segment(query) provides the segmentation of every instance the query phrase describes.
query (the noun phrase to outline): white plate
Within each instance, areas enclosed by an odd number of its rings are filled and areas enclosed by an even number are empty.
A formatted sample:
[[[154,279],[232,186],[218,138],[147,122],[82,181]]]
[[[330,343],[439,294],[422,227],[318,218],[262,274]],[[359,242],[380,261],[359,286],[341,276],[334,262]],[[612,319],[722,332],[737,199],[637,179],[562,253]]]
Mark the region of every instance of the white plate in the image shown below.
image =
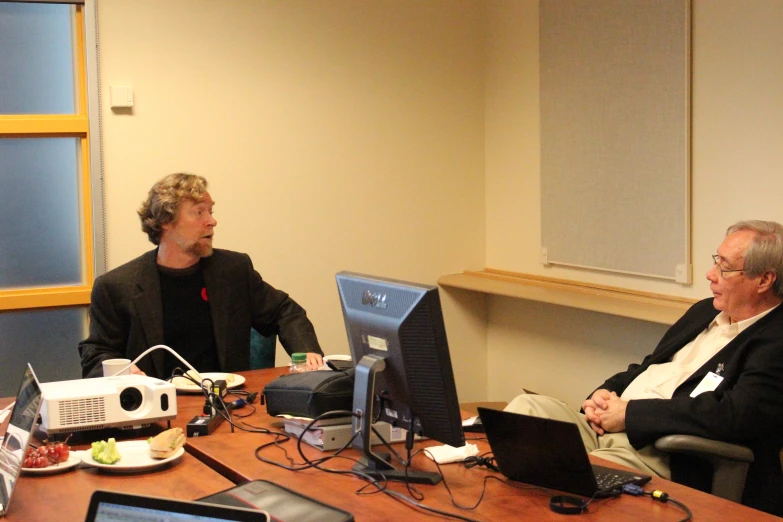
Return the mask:
[[[352,361],[351,355],[339,354],[335,354],[333,355],[328,355],[323,357],[323,366],[319,370],[325,370],[332,371],[332,369],[326,364],[330,361]]]
[[[62,472],[75,467],[81,462],[81,452],[77,451],[71,451],[67,461],[49,466],[44,468],[22,468],[22,472],[26,474],[44,475]]]
[[[351,361],[352,359],[351,355],[338,354],[334,354],[332,355],[328,355],[323,357],[323,360],[326,361],[330,360],[337,361]]]
[[[145,439],[138,441],[127,441],[117,442],[117,448],[121,456],[121,460],[111,465],[98,462],[93,459],[91,450],[86,450],[81,453],[81,461],[90,466],[100,468],[107,471],[123,473],[132,473],[149,470],[163,466],[181,457],[184,452],[184,448],[180,448],[170,457],[163,459],[155,459],[150,456],[149,445]]]
[[[227,388],[230,390],[238,387],[244,384],[245,379],[242,375],[218,372],[207,372],[205,373],[200,373],[202,379],[225,380],[226,376],[233,375],[233,382],[227,382]],[[202,388],[198,385],[189,381],[186,383],[182,383],[181,381],[177,380],[174,384],[177,391],[185,393],[202,393]]]

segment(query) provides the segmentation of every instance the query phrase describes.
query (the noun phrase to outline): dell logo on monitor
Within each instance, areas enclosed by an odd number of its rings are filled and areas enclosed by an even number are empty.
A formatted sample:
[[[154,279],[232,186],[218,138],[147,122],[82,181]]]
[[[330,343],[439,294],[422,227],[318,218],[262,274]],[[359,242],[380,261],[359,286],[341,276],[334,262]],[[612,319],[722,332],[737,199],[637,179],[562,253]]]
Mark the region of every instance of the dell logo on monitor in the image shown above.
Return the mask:
[[[365,290],[362,296],[362,300],[361,301],[363,305],[369,305],[380,308],[387,308],[386,298],[387,298],[386,294],[373,293],[369,290]]]

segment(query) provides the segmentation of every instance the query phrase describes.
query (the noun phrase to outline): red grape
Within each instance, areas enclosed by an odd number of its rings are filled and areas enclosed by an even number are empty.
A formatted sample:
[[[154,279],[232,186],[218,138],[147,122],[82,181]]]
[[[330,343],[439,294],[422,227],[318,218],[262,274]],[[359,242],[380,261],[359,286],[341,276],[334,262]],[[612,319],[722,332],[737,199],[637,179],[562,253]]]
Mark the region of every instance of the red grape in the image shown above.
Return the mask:
[[[57,454],[58,462],[64,462],[69,459],[70,449],[66,444],[61,442],[55,445],[56,453]]]
[[[56,464],[65,462],[69,459],[70,453],[70,449],[66,442],[46,443],[42,446],[38,447],[31,446],[27,449],[23,463],[23,467],[28,468],[44,468]]]

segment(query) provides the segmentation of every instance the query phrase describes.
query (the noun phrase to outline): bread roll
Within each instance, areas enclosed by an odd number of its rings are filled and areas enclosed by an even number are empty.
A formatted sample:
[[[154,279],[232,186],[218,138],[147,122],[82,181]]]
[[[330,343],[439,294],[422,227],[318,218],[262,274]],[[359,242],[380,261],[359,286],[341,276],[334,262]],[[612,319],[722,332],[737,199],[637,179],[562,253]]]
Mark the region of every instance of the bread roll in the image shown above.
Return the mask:
[[[173,428],[162,432],[149,440],[150,453],[153,458],[163,459],[172,456],[177,450],[183,446],[186,439],[181,428]]]

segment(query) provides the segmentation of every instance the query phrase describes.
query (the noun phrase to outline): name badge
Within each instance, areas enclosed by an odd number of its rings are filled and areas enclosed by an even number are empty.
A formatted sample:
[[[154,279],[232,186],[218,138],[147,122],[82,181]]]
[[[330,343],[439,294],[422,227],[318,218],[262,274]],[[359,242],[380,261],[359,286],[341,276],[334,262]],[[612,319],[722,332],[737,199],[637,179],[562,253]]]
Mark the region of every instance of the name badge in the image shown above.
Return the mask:
[[[710,391],[714,391],[722,381],[724,378],[712,372],[709,372],[692,392],[689,397],[696,397],[702,393]]]

